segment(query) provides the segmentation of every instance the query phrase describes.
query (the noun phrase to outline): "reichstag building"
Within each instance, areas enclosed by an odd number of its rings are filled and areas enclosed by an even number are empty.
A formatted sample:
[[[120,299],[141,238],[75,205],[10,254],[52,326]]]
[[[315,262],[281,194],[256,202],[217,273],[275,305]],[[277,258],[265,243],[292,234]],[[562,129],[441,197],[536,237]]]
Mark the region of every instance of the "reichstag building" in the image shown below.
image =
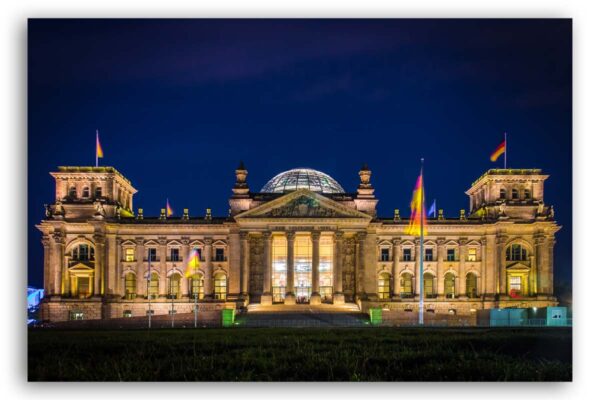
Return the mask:
[[[130,181],[113,167],[60,167],[52,173],[56,187],[54,202],[46,206],[46,218],[36,226],[42,234],[45,296],[41,307],[43,320],[102,319],[145,315],[150,302],[154,314],[191,313],[196,302],[205,310],[245,307],[253,303],[267,310],[275,303],[294,307],[303,303],[336,306],[352,303],[364,310],[377,305],[396,313],[418,313],[420,278],[419,274],[420,238],[405,234],[409,219],[401,218],[397,210],[391,218],[377,215],[377,199],[371,181],[371,170],[365,165],[358,173],[356,191],[346,191],[332,176],[309,168],[293,169],[276,175],[257,193],[247,185],[247,170],[242,163],[236,170],[228,216],[213,216],[209,209],[201,216],[190,216],[186,209],[181,216],[147,216],[132,204],[136,190]],[[544,181],[549,177],[537,169],[493,169],[484,173],[466,192],[471,203],[468,211],[462,209],[457,217],[446,217],[441,209],[429,223],[424,242],[423,288],[427,313],[446,315],[470,315],[480,309],[500,307],[543,307],[557,304],[553,291],[553,252],[556,233],[560,228],[554,220],[554,208],[544,203]],[[189,254],[198,254],[198,261],[190,271]]]

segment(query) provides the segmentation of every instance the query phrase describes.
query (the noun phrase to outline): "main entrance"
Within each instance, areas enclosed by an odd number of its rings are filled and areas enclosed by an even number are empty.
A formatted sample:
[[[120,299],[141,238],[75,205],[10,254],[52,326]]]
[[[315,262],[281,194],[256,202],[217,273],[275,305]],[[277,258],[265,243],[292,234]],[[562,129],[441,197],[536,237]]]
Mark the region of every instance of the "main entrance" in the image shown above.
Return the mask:
[[[311,291],[311,286],[297,286],[296,288],[295,286],[296,296],[296,302],[299,303],[309,303],[310,299]]]

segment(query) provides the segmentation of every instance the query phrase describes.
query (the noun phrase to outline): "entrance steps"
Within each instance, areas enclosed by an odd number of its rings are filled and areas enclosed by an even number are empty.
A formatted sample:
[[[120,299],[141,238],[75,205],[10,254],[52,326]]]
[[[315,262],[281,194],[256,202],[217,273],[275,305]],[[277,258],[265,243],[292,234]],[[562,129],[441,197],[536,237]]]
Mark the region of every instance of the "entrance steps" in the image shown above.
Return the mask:
[[[334,327],[363,327],[368,324],[368,318],[366,314],[361,313],[356,304],[334,305],[329,304],[315,305],[297,304],[299,305],[266,305],[252,304],[248,306],[247,311],[236,316],[236,323],[244,327],[317,327],[321,328]]]

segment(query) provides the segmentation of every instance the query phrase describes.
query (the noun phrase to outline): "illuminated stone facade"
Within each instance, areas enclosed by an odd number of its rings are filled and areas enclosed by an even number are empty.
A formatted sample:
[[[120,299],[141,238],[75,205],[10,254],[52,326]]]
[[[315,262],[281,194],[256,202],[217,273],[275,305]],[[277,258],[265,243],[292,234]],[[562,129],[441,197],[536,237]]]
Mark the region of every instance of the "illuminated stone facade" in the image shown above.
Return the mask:
[[[112,167],[61,167],[51,174],[56,180],[56,202],[46,207],[46,217],[37,227],[42,232],[45,298],[42,305],[42,319],[58,321],[73,318],[110,318],[146,315],[149,297],[154,314],[167,314],[172,307],[177,313],[192,312],[196,296],[201,310],[242,307],[250,303],[318,304],[354,302],[364,309],[380,304],[394,312],[417,312],[419,296],[419,239],[405,234],[408,221],[396,212],[393,218],[377,217],[377,201],[370,181],[371,171],[365,165],[359,172],[360,181],[356,193],[346,193],[336,181],[319,171],[299,169],[278,175],[259,192],[251,192],[246,180],[248,171],[240,164],[230,200],[230,215],[226,217],[211,216],[210,210],[202,217],[191,217],[185,209],[183,216],[167,217],[163,211],[159,217],[145,217],[141,209],[134,215],[133,196],[136,192],[131,183]],[[470,200],[470,212],[461,211],[459,218],[446,218],[442,210],[429,222],[424,242],[424,277],[425,309],[436,314],[472,315],[476,309],[496,307],[540,307],[557,304],[553,294],[553,250],[556,233],[560,228],[554,220],[554,209],[543,202],[543,183],[549,177],[538,170],[497,170],[486,171],[466,193]],[[187,260],[193,248],[200,253],[200,264],[189,271]]]

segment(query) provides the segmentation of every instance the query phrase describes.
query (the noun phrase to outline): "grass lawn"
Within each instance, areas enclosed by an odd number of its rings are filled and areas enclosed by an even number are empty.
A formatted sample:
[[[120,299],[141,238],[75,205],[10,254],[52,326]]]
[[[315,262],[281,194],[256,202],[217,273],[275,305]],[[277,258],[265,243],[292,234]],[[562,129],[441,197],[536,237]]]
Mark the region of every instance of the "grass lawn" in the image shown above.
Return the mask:
[[[559,328],[501,329],[353,328],[333,329],[232,328],[228,329],[120,330],[77,330],[31,329],[28,335],[28,373],[30,381],[464,381],[570,381],[572,377],[572,330]]]

